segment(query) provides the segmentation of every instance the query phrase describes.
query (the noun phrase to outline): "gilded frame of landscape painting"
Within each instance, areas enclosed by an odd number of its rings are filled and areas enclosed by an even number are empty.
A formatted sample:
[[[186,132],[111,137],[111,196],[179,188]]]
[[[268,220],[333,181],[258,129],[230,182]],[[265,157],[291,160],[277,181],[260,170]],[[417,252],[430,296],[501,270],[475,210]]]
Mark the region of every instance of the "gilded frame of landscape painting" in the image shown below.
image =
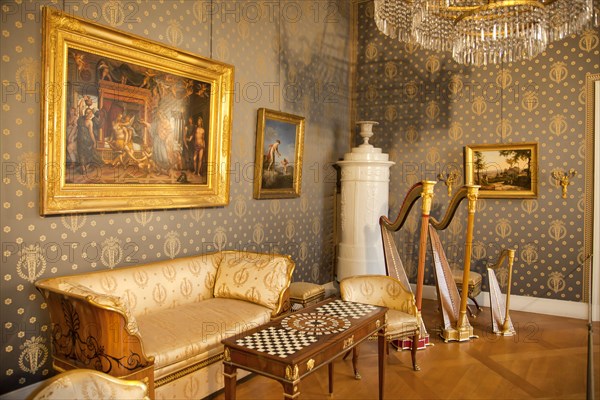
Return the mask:
[[[497,144],[465,146],[464,152],[465,160],[465,184],[480,185],[479,198],[536,198],[538,191],[537,169],[538,163],[538,143],[512,143],[510,144]]]
[[[232,110],[233,67],[130,34],[122,32],[46,7],[43,20],[42,89],[40,215],[90,212],[223,206],[229,203],[229,163]]]
[[[290,198],[299,197],[301,190],[304,132],[305,119],[302,117],[278,111],[262,108],[258,110],[254,184],[254,199]]]

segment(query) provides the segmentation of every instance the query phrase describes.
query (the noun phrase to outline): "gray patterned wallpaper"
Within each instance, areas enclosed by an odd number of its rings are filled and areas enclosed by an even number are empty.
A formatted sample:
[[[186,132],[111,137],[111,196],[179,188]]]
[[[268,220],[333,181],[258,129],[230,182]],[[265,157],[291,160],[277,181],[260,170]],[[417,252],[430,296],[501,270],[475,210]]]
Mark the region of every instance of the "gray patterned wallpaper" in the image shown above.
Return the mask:
[[[1,299],[0,393],[5,393],[47,377],[51,372],[49,321],[42,299],[32,283],[41,278],[111,268],[221,249],[244,249],[291,254],[297,264],[294,279],[323,283],[333,280],[333,195],[336,173],[330,165],[349,150],[348,84],[349,60],[349,4],[345,1],[185,1],[181,0],[39,1],[2,1],[0,40],[2,99],[0,138],[2,160],[1,209]],[[234,65],[236,80],[233,116],[230,205],[218,208],[75,215],[41,218],[38,213],[38,189],[37,172],[40,148],[41,5],[54,7],[99,23]],[[257,201],[252,198],[254,153],[257,109],[261,107],[302,115],[306,118],[305,147],[301,198]]]
[[[395,217],[406,192],[411,185],[423,179],[437,180],[438,174],[458,170],[460,174],[459,183],[463,183],[463,149],[464,145],[539,142],[538,178],[539,196],[535,199],[479,199],[477,208],[471,269],[483,274],[486,289],[485,265],[495,260],[503,247],[517,249],[511,294],[574,301],[584,301],[583,236],[584,207],[591,206],[584,203],[585,75],[599,72],[600,36],[598,30],[590,30],[550,45],[544,53],[530,61],[476,68],[455,64],[450,54],[425,51],[390,38],[378,32],[373,19],[373,2],[363,2],[358,5],[357,96],[357,118],[380,121],[373,142],[388,152],[396,164],[391,170],[390,197],[390,215]],[[465,205],[461,205],[461,212],[441,235],[451,267],[462,269],[464,255]],[[404,231],[397,235],[399,249],[410,277],[416,276],[418,233],[418,212],[413,212]],[[554,170],[568,171],[571,167],[577,170],[565,200],[561,196],[561,188],[551,176]],[[443,183],[437,183],[432,215],[441,218],[449,199]],[[427,268],[426,283],[435,284],[433,269]],[[501,287],[506,287],[506,274],[499,274]]]

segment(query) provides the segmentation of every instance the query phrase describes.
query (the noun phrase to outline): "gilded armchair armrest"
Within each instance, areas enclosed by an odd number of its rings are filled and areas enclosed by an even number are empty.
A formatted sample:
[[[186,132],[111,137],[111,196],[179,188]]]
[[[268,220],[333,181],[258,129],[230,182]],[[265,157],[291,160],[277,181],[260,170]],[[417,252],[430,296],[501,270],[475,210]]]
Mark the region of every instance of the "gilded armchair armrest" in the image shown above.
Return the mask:
[[[118,377],[131,376],[142,370],[152,370],[154,357],[145,355],[141,338],[137,330],[137,324],[126,306],[115,297],[98,294],[82,294],[61,290],[55,287],[44,285],[43,281],[35,284],[46,299],[52,324],[51,339],[55,367],[60,370],[79,368],[94,369]]]

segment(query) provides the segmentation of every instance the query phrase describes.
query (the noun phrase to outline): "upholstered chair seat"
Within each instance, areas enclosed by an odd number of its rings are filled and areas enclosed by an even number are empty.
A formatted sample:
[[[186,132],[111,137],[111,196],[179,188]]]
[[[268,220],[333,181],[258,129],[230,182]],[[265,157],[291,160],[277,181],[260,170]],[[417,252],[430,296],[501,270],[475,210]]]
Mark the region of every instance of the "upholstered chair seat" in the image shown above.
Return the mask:
[[[295,311],[302,308],[320,301],[324,299],[325,291],[324,287],[321,285],[309,282],[292,282],[289,287],[290,293],[290,302],[292,305],[292,310]]]
[[[477,302],[476,297],[481,293],[482,279],[482,275],[479,273],[471,270],[469,275],[468,286],[468,297],[475,305],[477,310],[481,312],[481,308]],[[462,291],[463,281],[463,270],[459,269],[452,269],[453,280],[455,281],[458,291]],[[469,314],[474,317],[476,316],[470,308],[468,308]]]
[[[407,332],[411,334],[419,330],[419,325],[417,320],[414,315],[400,311],[391,309],[387,313],[386,337],[389,341],[396,339],[403,339],[407,337]]]

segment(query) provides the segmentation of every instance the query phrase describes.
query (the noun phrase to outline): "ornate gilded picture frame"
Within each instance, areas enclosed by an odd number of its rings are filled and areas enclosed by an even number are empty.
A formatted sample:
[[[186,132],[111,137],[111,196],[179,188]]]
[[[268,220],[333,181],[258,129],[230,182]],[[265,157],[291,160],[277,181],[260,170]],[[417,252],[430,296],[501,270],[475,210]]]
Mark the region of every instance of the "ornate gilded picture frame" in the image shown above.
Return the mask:
[[[304,132],[305,122],[303,117],[272,110],[261,108],[258,112],[254,183],[254,199],[291,198],[300,197],[301,188]]]
[[[465,158],[465,184],[480,185],[479,198],[536,198],[538,191],[537,171],[538,159],[538,143],[512,143],[510,144],[497,144],[465,146],[464,152]]]
[[[232,94],[234,67],[211,60],[159,43],[93,23],[46,7],[43,19],[43,52],[40,211],[41,215],[145,209],[207,207],[227,205],[229,201],[229,160],[232,117]]]

